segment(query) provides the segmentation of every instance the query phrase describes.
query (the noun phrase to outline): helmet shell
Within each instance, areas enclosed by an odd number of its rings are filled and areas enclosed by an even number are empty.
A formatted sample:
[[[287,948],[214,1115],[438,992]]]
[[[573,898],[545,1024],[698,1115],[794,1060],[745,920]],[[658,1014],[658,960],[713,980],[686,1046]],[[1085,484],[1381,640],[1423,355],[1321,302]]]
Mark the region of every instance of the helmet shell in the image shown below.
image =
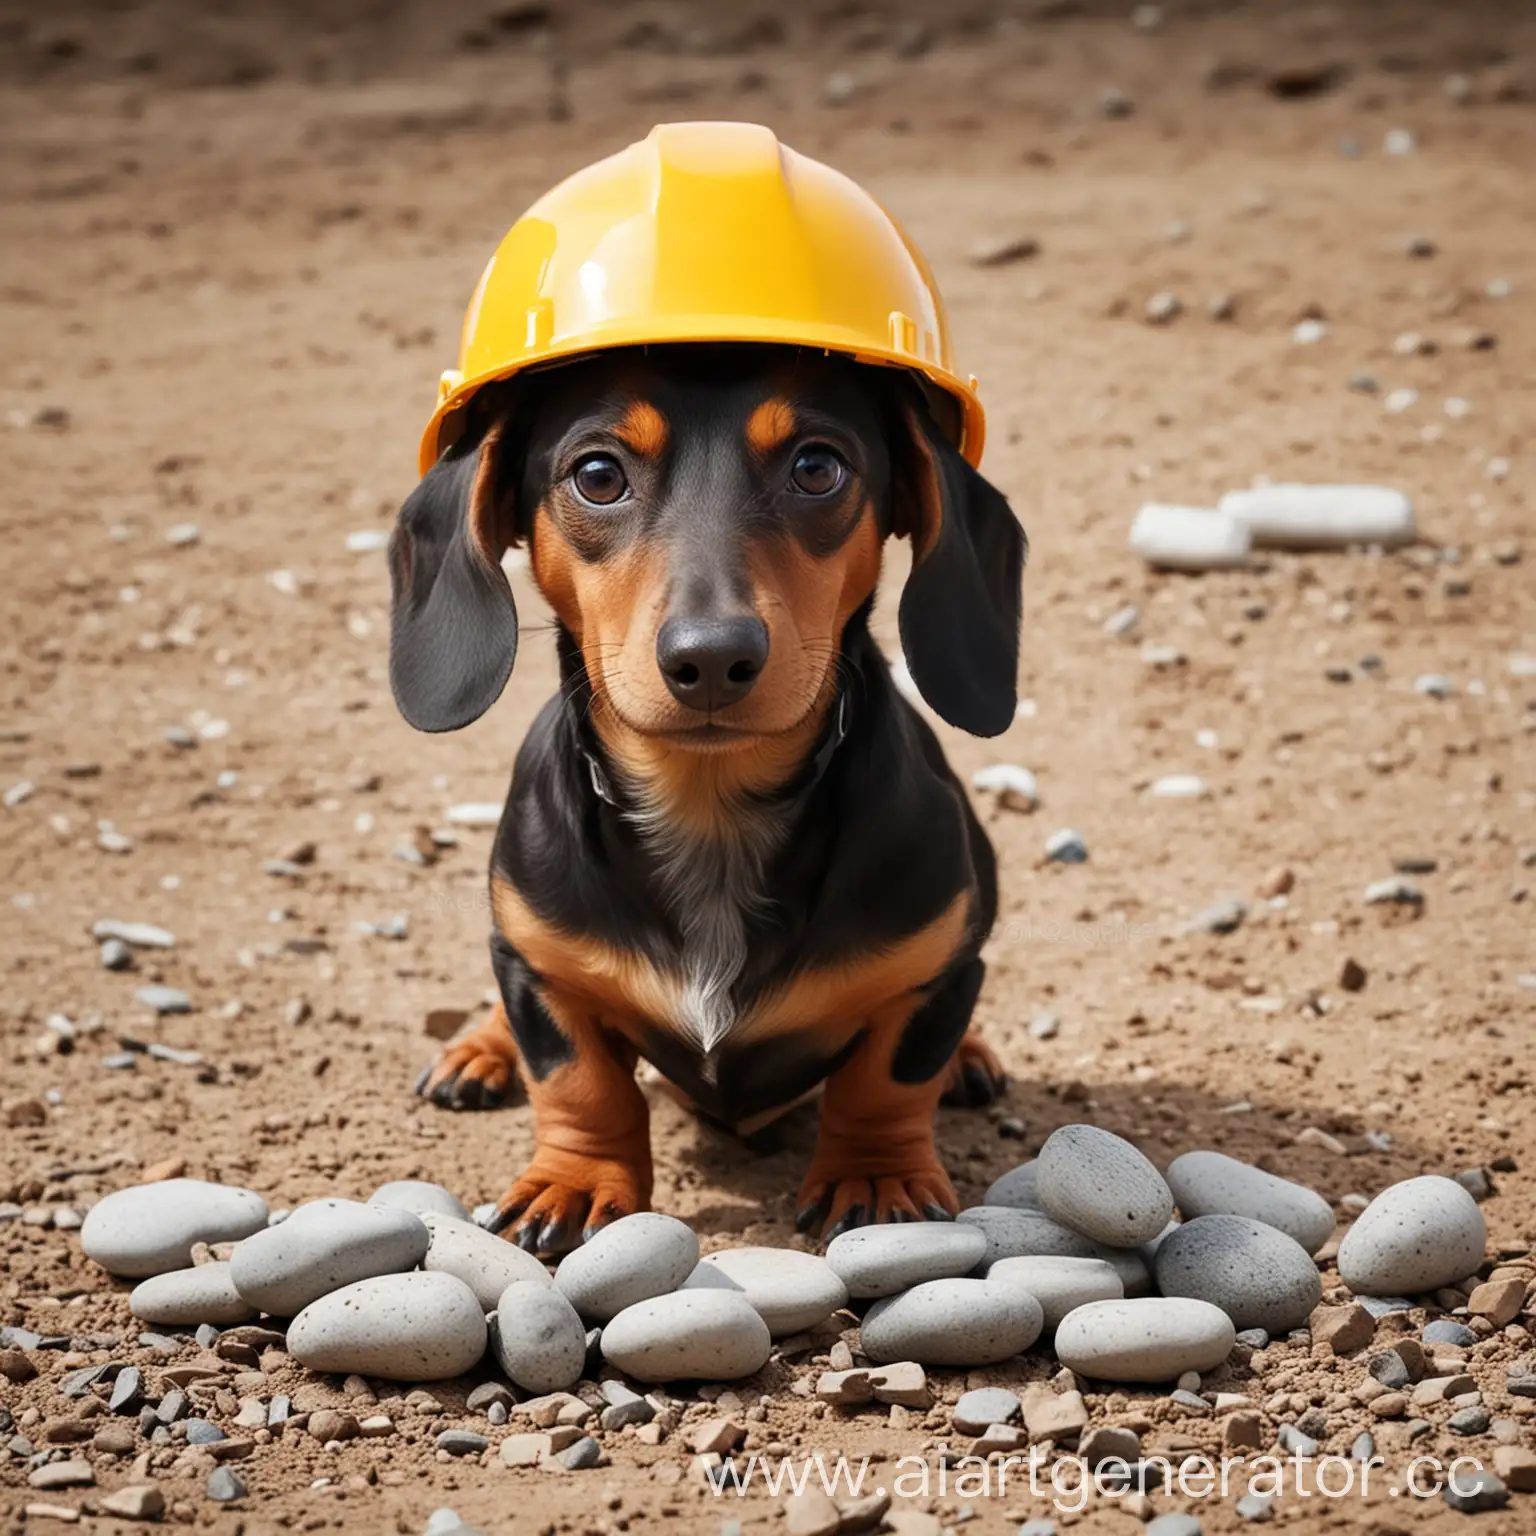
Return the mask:
[[[956,445],[972,464],[980,462],[985,422],[975,379],[955,372],[945,308],[927,263],[890,213],[848,177],[779,143],[768,127],[734,122],[660,124],[644,140],[569,177],[538,200],[506,235],[480,278],[464,322],[458,367],[442,374],[437,408],[421,440],[420,465],[423,475],[458,435],[464,407],[482,387],[535,366],[612,348],[678,342],[758,342],[814,347],[869,363],[913,369],[956,402]]]

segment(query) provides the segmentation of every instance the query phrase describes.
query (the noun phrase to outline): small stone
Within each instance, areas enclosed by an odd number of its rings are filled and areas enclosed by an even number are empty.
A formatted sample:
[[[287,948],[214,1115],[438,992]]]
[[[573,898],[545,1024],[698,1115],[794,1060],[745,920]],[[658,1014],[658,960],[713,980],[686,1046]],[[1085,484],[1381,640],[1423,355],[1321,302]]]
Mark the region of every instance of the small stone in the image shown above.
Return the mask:
[[[87,1214],[81,1230],[83,1252],[113,1274],[138,1279],[190,1266],[192,1244],[238,1241],[261,1229],[268,1215],[266,1203],[251,1191],[181,1177],[119,1190],[98,1201]]]
[[[28,1485],[38,1490],[49,1491],[75,1487],[93,1486],[95,1482],[94,1472],[89,1462],[76,1458],[62,1461],[46,1463],[32,1471],[28,1477]]]
[[[855,1228],[838,1236],[827,1247],[826,1262],[844,1285],[849,1296],[865,1300],[889,1296],[923,1282],[964,1275],[982,1261],[988,1247],[982,1232],[963,1223],[930,1221]]]
[[[1342,990],[1353,993],[1363,990],[1367,982],[1367,971],[1354,959],[1350,957],[1345,959],[1339,975],[1339,984]]]
[[[785,1536],[834,1536],[841,1523],[841,1512],[831,1498],[819,1488],[811,1487],[789,1496],[783,1502]]]
[[[864,1316],[860,1330],[861,1348],[876,1363],[915,1360],[925,1365],[976,1366],[1000,1362],[1027,1349],[1039,1337],[1044,1321],[1040,1304],[1023,1288],[983,1279],[950,1278],[927,1281],[876,1302]],[[902,1227],[885,1229],[900,1232]]]
[[[1467,1304],[1469,1313],[1475,1317],[1483,1317],[1495,1327],[1503,1327],[1514,1321],[1525,1307],[1527,1286],[1525,1280],[1512,1278],[1482,1283],[1472,1291]]]
[[[179,989],[162,985],[152,985],[138,988],[134,995],[137,1002],[160,1015],[187,1013],[191,1011],[191,1001],[187,993]]]
[[[722,1382],[754,1374],[767,1362],[772,1347],[767,1325],[743,1295],[714,1289],[678,1291],[650,1297],[624,1309],[604,1327],[600,1341],[604,1358],[634,1379],[652,1383],[688,1378]]]
[[[969,254],[969,260],[973,265],[983,268],[991,268],[1015,264],[1032,258],[1039,254],[1040,248],[1038,240],[1034,236],[1016,234],[983,241],[972,248]]]
[[[101,945],[99,955],[100,963],[104,969],[114,972],[129,969],[133,963],[133,956],[128,946],[119,939],[109,939]]]
[[[653,1212],[642,1212],[616,1220],[564,1257],[556,1271],[554,1285],[571,1302],[584,1319],[603,1325],[634,1304],[677,1291],[699,1263],[698,1239],[689,1226],[675,1218]]]
[[[160,1519],[167,1507],[164,1494],[153,1482],[124,1485],[99,1499],[99,1506],[103,1513],[136,1521],[154,1521]]]
[[[1037,1186],[1042,1208],[1055,1220],[1099,1242],[1127,1248],[1160,1235],[1173,1213],[1173,1197],[1160,1173],[1132,1143],[1092,1125],[1070,1125],[1054,1131],[1043,1146],[1038,1159]]]
[[[716,1454],[723,1456],[734,1450],[745,1437],[746,1431],[744,1426],[727,1417],[716,1417],[704,1421],[693,1428],[690,1435],[690,1443],[695,1454],[703,1455]]]
[[[962,1395],[954,1410],[953,1423],[957,1432],[974,1435],[982,1434],[990,1425],[1010,1423],[1020,1412],[1020,1400],[1016,1394],[1004,1388],[984,1388],[970,1391]]]
[[[590,1436],[583,1436],[557,1455],[560,1464],[568,1470],[583,1470],[598,1466],[604,1461],[602,1449],[598,1442]]]
[[[1447,1427],[1452,1433],[1465,1436],[1481,1435],[1487,1432],[1491,1423],[1491,1415],[1484,1406],[1468,1406],[1453,1413],[1447,1422]]]
[[[1058,1359],[1081,1375],[1110,1381],[1157,1383],[1176,1379],[1184,1370],[1210,1371],[1225,1360],[1235,1341],[1235,1329],[1220,1308],[1199,1299],[1150,1297],[1089,1303],[1068,1314],[1057,1330],[1055,1344]]]
[[[1319,1306],[1311,1313],[1308,1323],[1313,1343],[1328,1346],[1335,1356],[1350,1355],[1367,1346],[1375,1334],[1375,1320],[1367,1309],[1355,1302],[1335,1307]]]
[[[1081,864],[1087,862],[1089,854],[1086,842],[1082,834],[1074,829],[1064,828],[1052,834],[1046,841],[1045,850],[1047,861],[1066,864]]]
[[[230,1468],[221,1466],[215,1469],[209,1476],[205,1485],[205,1490],[208,1498],[217,1502],[232,1502],[245,1498],[248,1490],[242,1479]]]
[[[542,1278],[535,1280],[517,1280],[505,1288],[496,1309],[495,1356],[510,1380],[523,1390],[537,1394],[568,1390],[582,1377],[586,1358],[586,1334],[580,1315],[565,1294]]]
[[[1195,1516],[1180,1512],[1172,1512],[1155,1517],[1144,1526],[1146,1536],[1201,1536],[1202,1530],[1201,1522]]]
[[[1161,326],[1169,324],[1182,313],[1183,307],[1181,300],[1171,292],[1164,290],[1156,293],[1148,299],[1145,308],[1145,318],[1149,324]]]
[[[1421,1334],[1422,1343],[1429,1345],[1447,1345],[1456,1348],[1472,1348],[1478,1341],[1478,1336],[1469,1327],[1452,1319],[1436,1319],[1426,1324]]]
[[[490,1442],[487,1436],[465,1430],[449,1429],[441,1432],[437,1435],[434,1442],[436,1449],[444,1452],[453,1457],[477,1456],[488,1448]]]
[[[1339,1274],[1353,1292],[1380,1295],[1419,1294],[1443,1287],[1475,1271],[1483,1260],[1488,1235],[1482,1213],[1470,1194],[1451,1178],[1424,1176],[1396,1183],[1377,1196],[1346,1233],[1338,1253]]]
[[[706,1287],[734,1290],[743,1295],[764,1319],[773,1338],[782,1338],[817,1326],[848,1303],[848,1291],[829,1261],[816,1255],[765,1247],[747,1247],[722,1250],[703,1259],[684,1283],[683,1290]]]
[[[1460,1513],[1471,1514],[1502,1508],[1509,1502],[1509,1489],[1496,1473],[1488,1469],[1474,1471],[1458,1468],[1448,1475],[1443,1493],[1444,1502],[1452,1509]]]
[[[1495,1473],[1512,1491],[1526,1493],[1536,1492],[1536,1451],[1519,1445],[1501,1445],[1493,1452],[1493,1465]]]
[[[1249,1493],[1238,1499],[1235,1506],[1235,1511],[1242,1520],[1260,1523],[1272,1520],[1274,1512],[1274,1499],[1272,1495]]]

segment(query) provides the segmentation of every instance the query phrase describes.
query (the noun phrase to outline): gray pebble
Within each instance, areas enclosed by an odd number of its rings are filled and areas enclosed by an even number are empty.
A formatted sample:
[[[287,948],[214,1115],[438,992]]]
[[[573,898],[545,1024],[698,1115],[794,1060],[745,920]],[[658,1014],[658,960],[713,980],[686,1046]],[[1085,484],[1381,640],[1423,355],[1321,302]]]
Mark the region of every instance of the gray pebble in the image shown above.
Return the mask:
[[[1046,841],[1045,850],[1047,859],[1053,862],[1069,864],[1081,864],[1087,862],[1089,856],[1086,842],[1082,834],[1074,829],[1064,828],[1053,833]]]
[[[169,1271],[142,1281],[130,1295],[130,1309],[135,1317],[147,1322],[165,1326],[193,1326],[201,1323],[227,1325],[242,1323],[256,1316],[258,1311],[239,1294],[234,1285],[230,1263],[226,1261],[205,1264],[182,1270]]]
[[[292,1403],[290,1398],[283,1394],[277,1394],[269,1401],[267,1415],[267,1423],[269,1427],[274,1427],[287,1421],[292,1411]]]
[[[1364,1431],[1357,1435],[1352,1443],[1349,1458],[1352,1462],[1367,1463],[1374,1458],[1376,1450],[1374,1438],[1370,1432]]]
[[[518,1280],[506,1287],[498,1302],[496,1313],[495,1355],[504,1372],[515,1385],[535,1395],[567,1390],[582,1377],[586,1356],[586,1335],[580,1316],[564,1294],[545,1280]]]
[[[653,1212],[642,1212],[622,1218],[599,1230],[592,1238],[565,1256],[555,1272],[555,1285],[587,1320],[603,1324],[638,1302],[678,1290],[699,1262],[698,1240],[690,1227],[678,1219]]]
[[[314,1370],[416,1382],[443,1380],[462,1374],[477,1364],[485,1352],[488,1336],[485,1315],[472,1290],[452,1275],[424,1272],[378,1275],[333,1291],[310,1304],[294,1320],[287,1334],[287,1350],[298,1362]]]
[[[1037,1255],[1003,1258],[988,1267],[987,1278],[998,1283],[1019,1285],[1041,1304],[1045,1331],[1052,1332],[1070,1311],[1091,1301],[1121,1299],[1124,1295],[1123,1282],[1114,1267],[1105,1260],[1070,1256]]]
[[[1442,1344],[1462,1348],[1470,1348],[1477,1344],[1479,1336],[1468,1327],[1451,1319],[1436,1319],[1426,1324],[1421,1334],[1422,1341],[1427,1344]]]
[[[1155,1517],[1144,1528],[1145,1536],[1201,1536],[1202,1528],[1200,1520],[1192,1515],[1180,1512],[1171,1512]]]
[[[1478,1513],[1501,1508],[1509,1502],[1509,1489],[1493,1471],[1485,1469],[1473,1472],[1459,1469],[1448,1476],[1443,1494],[1444,1502],[1452,1509],[1461,1513]]]
[[[384,1183],[368,1197],[368,1203],[401,1208],[423,1217],[430,1213],[444,1215],[467,1221],[469,1216],[467,1208],[449,1191],[439,1184],[417,1180],[398,1180]]]
[[[477,1455],[486,1450],[490,1443],[488,1437],[470,1431],[455,1429],[441,1431],[434,1440],[435,1448],[455,1457]]]
[[[1182,1154],[1169,1167],[1167,1181],[1184,1219],[1217,1214],[1243,1216],[1282,1230],[1311,1254],[1316,1254],[1331,1237],[1336,1223],[1331,1205],[1314,1191],[1217,1152],[1201,1150]]]
[[[516,1281],[531,1281],[549,1286],[552,1279],[542,1263],[532,1254],[473,1223],[436,1212],[425,1212],[420,1215],[431,1236],[422,1265],[425,1270],[451,1274],[468,1284],[487,1311],[494,1310],[507,1287]]]
[[[1127,1383],[1158,1383],[1174,1380],[1188,1370],[1203,1372],[1213,1369],[1227,1358],[1236,1337],[1230,1319],[1217,1307],[1200,1299],[1149,1297],[1119,1301],[1110,1300],[1086,1304],[1068,1314],[1056,1331],[1055,1348],[1061,1362],[1084,1376]]]
[[[1491,1422],[1491,1416],[1487,1408],[1478,1405],[1474,1405],[1459,1410],[1452,1414],[1447,1422],[1447,1428],[1453,1433],[1465,1436],[1480,1435],[1488,1432]]]
[[[245,1498],[247,1494],[247,1487],[233,1469],[222,1466],[215,1469],[209,1476],[205,1486],[207,1497],[217,1502],[230,1502]]]
[[[1267,1348],[1270,1341],[1270,1334],[1264,1328],[1247,1328],[1237,1332],[1235,1342],[1253,1350],[1261,1350]]]
[[[80,1233],[84,1253],[112,1274],[139,1279],[190,1266],[192,1244],[238,1241],[261,1229],[267,1217],[266,1203],[252,1191],[182,1177],[119,1190],[98,1201],[87,1214]]]
[[[186,1438],[188,1443],[195,1445],[218,1443],[227,1438],[223,1430],[205,1419],[193,1417],[186,1421]]]
[[[980,1203],[984,1206],[996,1206],[1023,1209],[1040,1209],[1037,1185],[1037,1161],[1032,1160],[1006,1172],[988,1186]]]
[[[1276,1442],[1288,1454],[1314,1458],[1319,1448],[1318,1440],[1304,1433],[1294,1425],[1282,1424],[1279,1429]]]
[[[845,1286],[850,1297],[867,1299],[889,1296],[926,1281],[963,1275],[982,1263],[989,1247],[985,1235],[977,1227],[960,1222],[924,1222],[864,1226],[838,1235],[827,1247],[826,1261]]]
[[[1055,1130],[1042,1147],[1038,1161],[1038,1192],[1042,1207],[1054,1220],[1099,1242],[1123,1248],[1148,1241],[1162,1233],[1173,1213],[1173,1198],[1165,1180],[1148,1159],[1128,1141],[1091,1125],[1069,1125]]]
[[[1456,1173],[1453,1178],[1481,1204],[1496,1193],[1493,1181],[1487,1170],[1481,1167],[1476,1167]]]
[[[1371,1356],[1367,1362],[1368,1373],[1385,1387],[1394,1390],[1411,1386],[1411,1376],[1399,1353],[1394,1350],[1388,1350]]]
[[[560,1463],[569,1470],[581,1470],[595,1467],[601,1464],[603,1457],[601,1445],[589,1435],[573,1443],[557,1456]]]
[[[860,1331],[861,1348],[870,1359],[882,1364],[914,1360],[926,1366],[977,1366],[1001,1362],[1028,1349],[1038,1338],[1044,1326],[1043,1310],[1034,1297],[1020,1287],[985,1279],[949,1278],[924,1282],[904,1292],[878,1300],[864,1316]]]
[[[828,1261],[816,1255],[791,1250],[762,1247],[724,1249],[703,1259],[684,1283],[684,1289],[706,1286],[735,1290],[743,1294],[764,1319],[773,1338],[783,1338],[816,1326],[848,1303],[848,1291]]]
[[[772,1343],[766,1323],[743,1295],[723,1290],[689,1290],[652,1297],[630,1306],[613,1318],[602,1331],[601,1348],[606,1361],[633,1378],[649,1384],[684,1379],[723,1381],[752,1375],[768,1361]]]
[[[1160,1244],[1155,1267],[1158,1286],[1164,1296],[1196,1297],[1220,1306],[1237,1328],[1260,1327],[1273,1334],[1301,1326],[1321,1301],[1321,1280],[1313,1259],[1301,1245],[1279,1230],[1243,1216],[1209,1214],[1187,1222]]]
[[[976,1388],[963,1394],[954,1408],[953,1425],[957,1432],[979,1436],[992,1424],[1008,1424],[1018,1416],[1021,1410],[1021,1402],[1016,1394],[1004,1388]]]
[[[1249,1493],[1236,1500],[1235,1511],[1239,1517],[1248,1521],[1262,1523],[1272,1519],[1274,1512],[1274,1500],[1272,1495]]]
[[[156,1417],[162,1425],[168,1425],[176,1422],[185,1415],[189,1403],[185,1392],[178,1388],[173,1388],[163,1394],[155,1411]]]
[[[130,948],[119,939],[110,939],[101,944],[99,955],[100,961],[103,968],[109,971],[120,971],[130,968],[133,962],[133,958]]]
[[[627,1425],[651,1422],[657,1412],[647,1399],[618,1381],[609,1380],[601,1383],[601,1389],[606,1405],[600,1415],[601,1427],[606,1431],[619,1431]]]
[[[117,1052],[110,1053],[102,1058],[101,1063],[102,1067],[107,1070],[135,1070],[137,1066],[137,1053],[125,1050]]]
[[[302,1204],[279,1226],[265,1228],[240,1244],[232,1258],[233,1283],[245,1300],[278,1317],[293,1317],[320,1298],[354,1282],[414,1268],[428,1252],[430,1233],[421,1218],[406,1210],[337,1199],[325,1199]]]
[[[488,1423],[494,1427],[499,1427],[508,1423],[509,1413],[507,1403],[497,1401],[490,1404],[486,1411]]]
[[[454,1509],[443,1507],[433,1511],[429,1517],[424,1532],[424,1536],[480,1536],[479,1531],[466,1524]]]
[[[1378,1318],[1399,1312],[1412,1310],[1413,1303],[1406,1297],[1375,1297],[1366,1295],[1356,1298],[1374,1318]]]
[[[1374,1295],[1419,1294],[1447,1286],[1477,1270],[1483,1260],[1488,1237],[1484,1217],[1472,1196],[1454,1180],[1439,1176],[1421,1176],[1395,1184],[1376,1197],[1344,1236],[1337,1259],[1340,1276],[1353,1292]]]
[[[126,1366],[118,1374],[113,1382],[108,1404],[109,1411],[116,1413],[136,1412],[143,1398],[143,1377],[138,1367]]]
[[[210,1323],[202,1323],[197,1326],[194,1335],[195,1340],[199,1347],[206,1350],[212,1348],[218,1337],[220,1330]]]
[[[1046,1518],[1037,1518],[1023,1522],[1018,1529],[1016,1536],[1056,1536],[1057,1527],[1053,1520]]]
[[[956,1225],[976,1226],[986,1237],[986,1250],[979,1268],[988,1273],[993,1264],[1010,1258],[1037,1256],[1096,1258],[1108,1263],[1118,1273],[1126,1295],[1145,1294],[1150,1288],[1150,1270],[1141,1249],[1113,1247],[1091,1239],[1051,1218],[1044,1211],[983,1206],[967,1208],[956,1219]]]

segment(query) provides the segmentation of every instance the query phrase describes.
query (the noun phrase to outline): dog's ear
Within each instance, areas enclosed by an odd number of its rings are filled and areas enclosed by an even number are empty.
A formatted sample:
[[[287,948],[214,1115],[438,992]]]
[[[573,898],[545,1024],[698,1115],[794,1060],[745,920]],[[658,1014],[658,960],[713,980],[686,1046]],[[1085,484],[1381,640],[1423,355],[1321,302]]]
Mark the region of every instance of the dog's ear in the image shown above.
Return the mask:
[[[512,594],[500,561],[511,539],[511,513],[503,503],[505,420],[497,419],[481,432],[468,434],[444,454],[403,504],[389,548],[392,594],[390,677],[395,700],[407,722],[428,733],[456,730],[478,719],[499,697],[513,668],[518,643],[518,621]]]
[[[1015,717],[1022,578],[1028,543],[1005,498],[961,456],[941,433],[921,400],[909,395],[898,402],[898,439],[894,456],[895,532],[912,538],[913,564],[899,604],[899,632],[908,667],[924,699],[946,722],[977,736],[995,736],[1007,729]]]

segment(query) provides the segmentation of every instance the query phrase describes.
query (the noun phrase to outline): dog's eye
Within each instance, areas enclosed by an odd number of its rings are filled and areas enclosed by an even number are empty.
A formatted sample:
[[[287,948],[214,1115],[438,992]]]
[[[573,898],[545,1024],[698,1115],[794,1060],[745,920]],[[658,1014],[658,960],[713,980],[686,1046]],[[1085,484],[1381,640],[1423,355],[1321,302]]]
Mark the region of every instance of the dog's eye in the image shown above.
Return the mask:
[[[589,504],[600,506],[612,505],[622,499],[628,490],[627,479],[621,466],[613,457],[603,454],[594,454],[586,457],[577,464],[571,476],[572,483],[579,497]]]
[[[833,450],[825,446],[815,445],[800,450],[792,464],[791,477],[795,488],[803,494],[819,497],[829,495],[842,485],[846,472],[844,463]]]

